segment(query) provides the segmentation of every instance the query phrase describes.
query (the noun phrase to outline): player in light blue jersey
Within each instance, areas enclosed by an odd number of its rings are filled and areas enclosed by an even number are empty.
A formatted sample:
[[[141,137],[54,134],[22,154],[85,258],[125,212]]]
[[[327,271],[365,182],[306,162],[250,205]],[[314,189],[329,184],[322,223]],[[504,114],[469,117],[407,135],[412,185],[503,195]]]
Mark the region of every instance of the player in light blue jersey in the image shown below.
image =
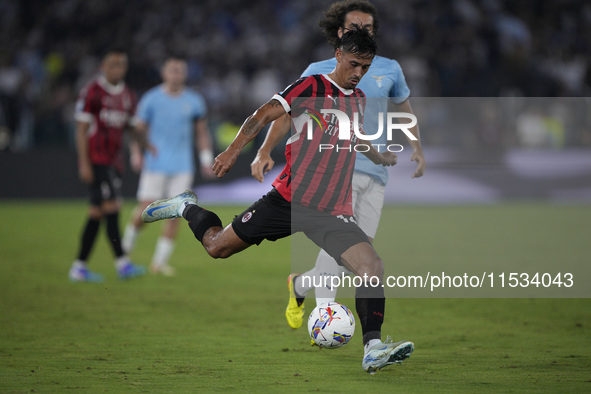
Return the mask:
[[[397,61],[376,55],[367,73],[361,80],[358,86],[365,94],[367,98],[363,127],[370,135],[378,130],[378,112],[385,113],[392,109],[396,112],[413,113],[409,100],[410,92],[400,66]],[[353,179],[353,209],[357,223],[373,242],[376,233],[383,205],[384,189],[388,179],[387,170],[372,163],[361,154],[357,154]],[[336,48],[343,33],[354,27],[362,27],[376,34],[378,26],[375,7],[366,1],[341,1],[331,6],[320,23],[330,43]],[[293,328],[299,328],[303,321],[305,295],[313,288],[308,284],[317,283],[331,283],[320,281],[321,277],[334,275],[339,276],[348,270],[336,263],[325,251],[321,250],[313,269],[301,275],[291,274],[288,281],[290,298],[286,313],[288,324]],[[275,121],[267,134],[266,138],[251,166],[253,176],[262,182],[264,174],[272,168],[274,163],[270,156],[272,149],[280,142],[290,129],[290,122],[287,116]],[[425,162],[420,141],[419,130],[417,126],[408,129],[418,140],[408,140],[413,150],[411,160],[417,163],[416,171],[412,174],[413,178],[422,176],[425,168]],[[330,73],[336,65],[336,58],[311,64],[301,76]],[[315,288],[317,304],[335,300],[337,289],[331,290],[324,287]],[[373,145],[382,144],[382,151],[388,143],[385,131],[379,139],[372,141]],[[301,279],[306,276],[313,280],[307,281]],[[371,346],[371,341],[366,348],[366,352]]]
[[[125,250],[129,253],[133,250],[137,236],[144,223],[141,219],[141,212],[153,201],[174,196],[193,186],[195,166],[194,149],[198,148],[201,173],[207,177],[213,177],[212,165],[213,161],[212,145],[206,118],[207,107],[201,95],[185,86],[187,75],[187,64],[183,59],[169,58],[162,68],[163,83],[147,91],[141,99],[138,106],[137,117],[139,121],[137,127],[141,130],[147,130],[151,144],[156,148],[156,154],[140,151],[137,146],[132,146],[131,160],[133,169],[141,172],[137,194],[138,204],[129,223],[126,227],[122,243]],[[174,242],[178,229],[178,221],[168,220],[164,225],[163,231],[157,242],[155,251],[150,266],[152,272],[170,276],[174,274],[174,270],[168,263],[174,248]]]

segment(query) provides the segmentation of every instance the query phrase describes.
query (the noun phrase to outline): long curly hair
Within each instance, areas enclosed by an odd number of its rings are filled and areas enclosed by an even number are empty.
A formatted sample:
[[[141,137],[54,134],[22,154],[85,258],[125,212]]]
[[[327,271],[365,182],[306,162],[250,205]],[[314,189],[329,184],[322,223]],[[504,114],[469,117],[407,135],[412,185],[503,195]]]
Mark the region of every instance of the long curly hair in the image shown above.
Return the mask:
[[[343,27],[347,13],[354,11],[358,11],[372,15],[373,19],[373,36],[377,35],[378,27],[377,10],[373,4],[365,0],[347,0],[338,2],[332,4],[328,10],[324,12],[324,17],[320,20],[319,25],[323,30],[328,42],[332,45],[335,50],[339,47],[340,41],[337,33],[338,33],[339,28]]]

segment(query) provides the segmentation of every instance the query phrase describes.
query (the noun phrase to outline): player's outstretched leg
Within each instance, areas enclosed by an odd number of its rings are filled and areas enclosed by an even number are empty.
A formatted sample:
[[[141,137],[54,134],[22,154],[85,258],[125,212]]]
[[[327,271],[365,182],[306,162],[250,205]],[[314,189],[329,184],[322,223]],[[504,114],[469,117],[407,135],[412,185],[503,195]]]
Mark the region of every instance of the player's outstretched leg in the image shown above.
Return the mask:
[[[188,222],[190,228],[199,242],[201,242],[206,251],[211,257],[218,258],[226,258],[249,247],[251,244],[245,242],[236,235],[231,225],[222,228],[222,222],[216,214],[197,205],[198,198],[190,189],[172,198],[155,201],[146,207],[142,213],[141,217],[144,222],[149,223],[165,219],[173,219],[179,217],[184,217]]]
[[[364,356],[362,362],[363,371],[373,374],[386,366],[401,362],[410,356],[414,349],[414,344],[408,341],[392,342],[389,336],[385,342],[381,342],[381,328],[384,319],[385,303],[384,289],[381,284],[383,275],[383,262],[369,243],[360,243],[351,247],[341,255],[341,260],[351,271],[365,279],[366,283],[356,289],[356,307],[363,333]],[[376,279],[379,283],[374,283]]]

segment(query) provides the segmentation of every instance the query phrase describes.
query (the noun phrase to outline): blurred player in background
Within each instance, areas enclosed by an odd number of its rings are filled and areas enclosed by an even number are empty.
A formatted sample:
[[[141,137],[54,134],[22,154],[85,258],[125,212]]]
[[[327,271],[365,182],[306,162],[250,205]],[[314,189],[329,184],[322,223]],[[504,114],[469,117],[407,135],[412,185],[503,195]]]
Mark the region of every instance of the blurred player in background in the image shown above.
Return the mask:
[[[369,97],[377,97],[385,99],[373,101],[369,98],[364,117],[364,128],[371,135],[378,129],[378,112],[386,113],[391,105],[396,112],[413,113],[409,100],[410,92],[400,66],[396,60],[376,56],[367,73],[357,86]],[[376,233],[383,205],[385,188],[388,178],[388,173],[384,167],[376,166],[365,155],[357,153],[353,180],[353,210],[356,221],[372,242]],[[378,29],[377,10],[370,2],[359,0],[337,2],[330,6],[320,24],[331,45],[336,49],[343,34],[355,26],[368,30],[371,34],[376,35]],[[311,283],[331,283],[321,281],[321,277],[336,276],[349,272],[345,267],[339,266],[333,258],[322,249],[317,258],[315,267],[301,275],[293,274],[288,278],[290,297],[286,312],[286,318],[290,327],[296,329],[302,325],[304,313],[304,301],[307,294],[312,288]],[[272,150],[290,130],[291,124],[289,116],[284,116],[273,123],[251,166],[253,176],[262,182],[264,174],[272,168],[275,162],[269,157]],[[413,150],[411,160],[417,162],[416,171],[412,174],[413,178],[422,176],[425,168],[425,162],[420,141],[418,126],[409,129],[418,141],[409,141]],[[337,59],[334,58],[312,64],[303,72],[302,77],[314,74],[323,74],[331,72],[335,66]],[[337,290],[324,287],[316,288],[316,303],[319,304],[335,300]],[[373,143],[387,145],[387,134],[382,132],[382,136]],[[306,280],[304,285],[303,277],[308,277],[312,280]]]
[[[300,231],[353,272],[366,280],[356,290],[356,308],[362,328],[364,351],[362,367],[368,374],[408,358],[414,349],[413,343],[408,341],[393,342],[389,339],[381,342],[381,328],[384,320],[385,304],[384,289],[381,285],[383,274],[383,262],[371,245],[367,236],[352,219],[351,198],[351,186],[356,148],[360,147],[375,165],[390,166],[396,164],[396,154],[389,152],[380,153],[372,145],[362,142],[352,132],[344,138],[337,131],[340,123],[335,116],[314,125],[310,121],[312,137],[303,135],[304,124],[311,118],[310,113],[317,113],[326,109],[343,111],[363,117],[366,96],[356,86],[371,64],[376,52],[374,36],[364,29],[351,29],[345,32],[335,53],[337,60],[335,68],[327,75],[313,75],[296,81],[261,107],[245,120],[233,142],[214,160],[213,171],[221,178],[232,168],[244,146],[254,138],[266,124],[288,113],[301,127],[286,146],[287,163],[282,172],[274,181],[272,190],[239,215],[225,229],[217,215],[197,205],[197,197],[190,190],[170,199],[160,200],[150,204],[142,214],[142,220],[149,222],[183,216],[198,240],[213,258],[226,258],[266,239],[274,241]],[[341,148],[334,150],[319,149],[324,143]]]
[[[126,252],[131,254],[140,230],[144,224],[141,218],[142,211],[155,200],[174,196],[193,186],[195,166],[194,147],[198,149],[201,172],[204,177],[215,177],[211,168],[213,161],[213,156],[211,139],[205,116],[207,111],[205,102],[201,95],[185,86],[187,76],[187,62],[179,58],[171,57],[164,64],[161,73],[163,83],[149,90],[141,99],[138,106],[136,128],[143,133],[147,133],[150,143],[156,150],[155,154],[142,151],[136,142],[131,147],[131,159],[134,170],[141,172],[137,194],[138,204],[129,223],[126,227],[123,239],[123,247]],[[167,264],[174,248],[174,240],[177,234],[179,221],[167,220],[164,225],[163,231],[156,244],[150,267],[152,272],[169,276],[174,275],[174,268]]]
[[[130,262],[122,247],[119,226],[119,213],[121,206],[121,174],[123,170],[122,149],[124,129],[130,127],[136,107],[136,97],[125,84],[124,79],[128,66],[127,54],[118,48],[107,51],[101,62],[101,75],[82,90],[76,106],[76,146],[78,157],[79,178],[89,186],[90,202],[87,221],[82,233],[79,253],[69,272],[69,279],[76,282],[102,282],[102,275],[90,271],[87,266],[87,260],[95,242],[101,221],[105,219],[108,238],[116,258],[115,264],[118,275],[121,279],[128,279],[145,274],[145,267],[135,265]],[[145,136],[136,135],[142,146],[146,145]]]

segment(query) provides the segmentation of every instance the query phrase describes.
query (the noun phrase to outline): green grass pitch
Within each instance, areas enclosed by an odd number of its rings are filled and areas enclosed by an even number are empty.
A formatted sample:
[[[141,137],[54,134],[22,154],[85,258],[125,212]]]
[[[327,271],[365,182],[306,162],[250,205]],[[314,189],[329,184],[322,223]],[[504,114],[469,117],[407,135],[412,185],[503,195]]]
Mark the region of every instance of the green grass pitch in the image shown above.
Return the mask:
[[[388,299],[383,334],[415,341],[416,351],[409,360],[370,376],[362,371],[360,326],[350,344],[336,351],[310,348],[306,327],[292,332],[283,316],[287,298],[286,278],[290,271],[290,239],[263,243],[227,260],[214,260],[208,257],[186,227],[181,230],[172,262],[179,274],[173,278],[151,276],[127,282],[118,281],[103,227],[90,261],[92,268],[106,276],[103,284],[71,284],[66,274],[74,257],[85,215],[85,205],[82,201],[21,203],[2,201],[0,209],[0,392],[203,392],[236,390],[255,392],[591,392],[591,299],[425,298]],[[498,261],[498,269],[509,269],[511,261],[528,268],[556,266],[573,259],[588,265],[591,261],[591,209],[587,206],[562,206],[539,204],[504,204],[492,206],[444,207],[399,206],[386,208],[375,246],[387,263],[394,247],[397,261],[406,267],[425,267],[436,262],[440,268],[482,261],[485,267]],[[136,262],[147,265],[160,227],[158,223],[147,226],[132,257]],[[244,207],[222,207],[217,209],[225,224]],[[120,226],[128,219],[132,206],[126,203]],[[590,277],[577,277],[578,282],[589,287]],[[353,299],[340,299],[354,309]],[[315,302],[308,298],[307,312]],[[310,256],[318,250],[310,244]]]

